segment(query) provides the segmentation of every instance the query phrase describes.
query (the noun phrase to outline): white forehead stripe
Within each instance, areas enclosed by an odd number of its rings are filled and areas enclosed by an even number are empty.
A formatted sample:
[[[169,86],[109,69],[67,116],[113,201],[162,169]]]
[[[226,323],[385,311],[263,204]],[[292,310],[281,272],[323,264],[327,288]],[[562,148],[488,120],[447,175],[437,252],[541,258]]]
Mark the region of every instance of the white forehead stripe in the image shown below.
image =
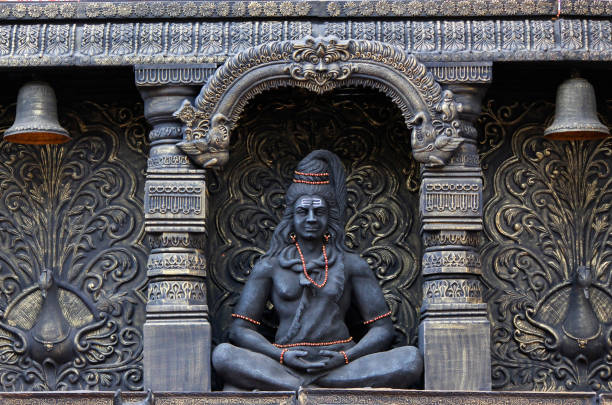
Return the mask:
[[[301,199],[301,203],[305,205],[321,206],[322,204],[322,199],[318,198],[313,198],[305,197]]]

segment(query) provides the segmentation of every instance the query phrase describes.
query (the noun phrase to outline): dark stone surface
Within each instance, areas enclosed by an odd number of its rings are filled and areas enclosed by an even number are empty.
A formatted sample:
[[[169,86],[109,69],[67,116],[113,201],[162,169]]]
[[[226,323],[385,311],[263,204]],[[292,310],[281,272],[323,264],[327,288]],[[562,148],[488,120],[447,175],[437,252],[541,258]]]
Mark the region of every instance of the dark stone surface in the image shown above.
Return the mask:
[[[388,308],[377,280],[367,264],[359,255],[349,252],[345,247],[346,177],[342,164],[336,155],[326,150],[319,150],[311,153],[297,165],[293,181],[286,194],[286,210],[272,237],[269,249],[254,267],[235,308],[234,321],[230,330],[230,343],[219,344],[213,353],[213,366],[230,386],[245,389],[296,389],[303,386],[350,387],[409,387],[419,382],[422,371],[422,358],[415,347],[405,346],[388,351],[393,335],[393,326]],[[279,321],[274,344],[267,340],[258,329],[267,301],[272,301]],[[355,305],[369,331],[358,341],[354,341],[344,320],[351,303]]]

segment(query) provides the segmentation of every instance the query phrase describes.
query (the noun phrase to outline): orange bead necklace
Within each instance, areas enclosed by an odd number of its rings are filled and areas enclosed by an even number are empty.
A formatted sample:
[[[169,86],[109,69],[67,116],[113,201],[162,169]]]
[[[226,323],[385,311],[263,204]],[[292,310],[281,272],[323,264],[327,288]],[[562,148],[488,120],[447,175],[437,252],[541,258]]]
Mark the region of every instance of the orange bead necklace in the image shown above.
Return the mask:
[[[322,244],[322,251],[324,259],[325,265],[325,276],[323,281],[320,285],[312,279],[308,273],[305,260],[298,242],[295,239],[295,245],[301,260],[303,271],[306,278],[314,285],[318,288],[322,288],[326,283],[328,279],[328,256],[327,258],[325,243]]]

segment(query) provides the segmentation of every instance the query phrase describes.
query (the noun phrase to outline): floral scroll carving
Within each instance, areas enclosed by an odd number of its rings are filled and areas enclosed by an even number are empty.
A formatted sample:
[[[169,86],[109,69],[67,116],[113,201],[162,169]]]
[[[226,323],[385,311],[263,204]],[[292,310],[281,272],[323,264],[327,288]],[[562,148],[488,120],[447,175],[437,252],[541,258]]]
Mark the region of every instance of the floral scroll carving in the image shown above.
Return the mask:
[[[131,390],[142,390],[142,363],[146,250],[143,241],[143,202],[141,176],[146,164],[146,129],[140,106],[133,108],[84,102],[65,109],[66,126],[74,140],[62,146],[34,146],[0,142],[0,230],[0,353],[0,391],[74,390],[79,389],[111,390],[119,388]],[[13,121],[13,108],[0,107],[0,125],[5,128]]]
[[[464,134],[457,115],[462,108],[451,91],[443,91],[431,74],[413,55],[407,54],[401,49],[382,42],[359,40],[341,40],[335,37],[308,37],[301,41],[269,42],[243,51],[228,59],[202,89],[194,104],[186,100],[175,114],[184,124],[184,138],[178,145],[196,164],[203,167],[220,166],[228,160],[229,135],[249,100],[266,90],[285,87],[301,87],[319,94],[341,87],[356,86],[376,89],[387,95],[400,109],[407,127],[412,129],[411,140],[413,155],[418,162],[431,166],[441,166],[447,162],[464,141]]]
[[[484,277],[490,288],[489,302],[492,320],[492,373],[494,389],[556,391],[565,390],[588,391],[611,391],[612,357],[612,229],[609,225],[612,202],[611,157],[612,143],[609,138],[599,142],[555,142],[542,137],[546,119],[553,113],[553,105],[544,102],[518,103],[513,101],[509,104],[487,103],[480,120],[485,134],[482,145],[483,166],[490,171],[487,176],[489,197],[485,206],[484,224],[488,240],[482,251]]]

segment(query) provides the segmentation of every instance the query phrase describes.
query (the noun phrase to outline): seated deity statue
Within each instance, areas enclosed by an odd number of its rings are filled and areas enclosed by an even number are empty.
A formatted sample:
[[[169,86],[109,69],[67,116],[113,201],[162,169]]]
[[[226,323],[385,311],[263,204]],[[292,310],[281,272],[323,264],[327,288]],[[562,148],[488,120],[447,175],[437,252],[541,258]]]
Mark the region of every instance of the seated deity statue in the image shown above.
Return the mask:
[[[420,382],[423,364],[418,348],[407,346],[390,349],[393,336],[393,323],[381,289],[371,269],[359,255],[349,252],[345,246],[344,217],[347,202],[346,177],[342,164],[337,156],[329,151],[319,150],[311,153],[298,164],[293,181],[286,194],[286,209],[272,236],[269,249],[253,268],[234,310],[228,343],[219,344],[212,353],[213,367],[226,383],[225,390],[295,390],[300,387],[352,388],[366,387],[409,388]],[[274,344],[265,338],[258,330],[267,301],[271,301],[279,319]],[[368,331],[358,342],[353,339],[345,322],[345,316],[351,304],[358,310]]]

